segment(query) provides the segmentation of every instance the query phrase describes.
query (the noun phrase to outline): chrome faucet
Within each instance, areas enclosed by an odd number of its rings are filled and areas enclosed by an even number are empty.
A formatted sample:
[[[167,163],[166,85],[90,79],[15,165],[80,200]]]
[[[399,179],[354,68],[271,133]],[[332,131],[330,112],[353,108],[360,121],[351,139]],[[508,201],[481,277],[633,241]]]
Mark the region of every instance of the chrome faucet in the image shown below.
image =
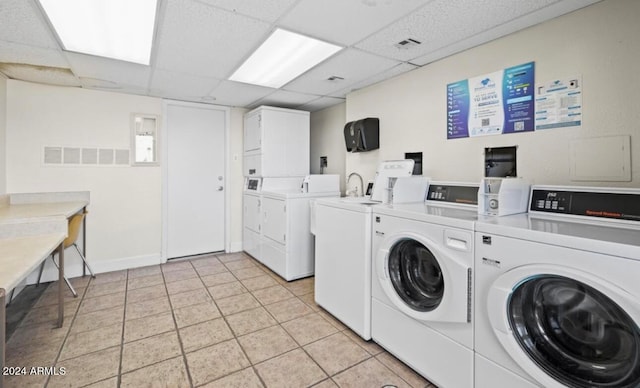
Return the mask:
[[[363,184],[363,179],[361,175],[356,172],[352,172],[348,177],[346,183],[347,187],[349,184],[349,182],[352,176],[354,176],[354,175],[358,177],[360,181],[360,188],[363,196],[364,194]],[[347,196],[352,196],[350,195],[355,194],[356,197],[362,195],[358,195],[358,186],[356,186],[354,190],[350,190],[346,192]]]

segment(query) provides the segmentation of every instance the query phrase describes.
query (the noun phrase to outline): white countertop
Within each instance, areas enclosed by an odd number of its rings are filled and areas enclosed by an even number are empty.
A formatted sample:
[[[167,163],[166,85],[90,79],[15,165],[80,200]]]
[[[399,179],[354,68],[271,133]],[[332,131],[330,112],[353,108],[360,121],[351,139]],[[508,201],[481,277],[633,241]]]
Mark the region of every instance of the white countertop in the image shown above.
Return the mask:
[[[37,203],[11,204],[7,206],[0,206],[0,223],[1,223],[7,220],[12,220],[26,218],[57,216],[63,216],[67,219],[88,205],[88,201],[74,201],[72,202],[61,202]]]
[[[60,244],[66,237],[65,233],[60,232],[48,234],[22,237],[16,237],[5,239],[0,239],[0,287],[6,290],[10,290],[20,283],[23,278],[37,268],[43,260],[47,258]]]

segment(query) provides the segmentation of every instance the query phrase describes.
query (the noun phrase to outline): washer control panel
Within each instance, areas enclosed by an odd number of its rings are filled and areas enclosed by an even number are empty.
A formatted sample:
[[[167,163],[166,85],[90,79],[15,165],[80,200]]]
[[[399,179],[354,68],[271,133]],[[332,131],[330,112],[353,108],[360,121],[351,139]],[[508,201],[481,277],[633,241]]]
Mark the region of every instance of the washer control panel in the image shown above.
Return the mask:
[[[628,189],[630,190],[610,189],[611,190],[597,188],[593,189],[585,188],[541,188],[534,186],[531,193],[530,212],[560,214],[634,221],[640,221],[640,190]]]

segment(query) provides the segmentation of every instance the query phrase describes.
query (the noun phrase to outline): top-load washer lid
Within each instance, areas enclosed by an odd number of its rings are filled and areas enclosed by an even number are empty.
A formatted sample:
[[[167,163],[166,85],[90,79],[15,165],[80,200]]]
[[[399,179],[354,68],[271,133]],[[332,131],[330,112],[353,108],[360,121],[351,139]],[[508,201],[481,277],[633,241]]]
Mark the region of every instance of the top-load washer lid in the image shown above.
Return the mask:
[[[392,178],[411,176],[412,174],[415,161],[410,159],[403,160],[397,160],[383,161],[378,167],[375,177],[372,191],[371,200],[382,202],[388,198],[389,192],[392,187],[389,186],[389,179]]]

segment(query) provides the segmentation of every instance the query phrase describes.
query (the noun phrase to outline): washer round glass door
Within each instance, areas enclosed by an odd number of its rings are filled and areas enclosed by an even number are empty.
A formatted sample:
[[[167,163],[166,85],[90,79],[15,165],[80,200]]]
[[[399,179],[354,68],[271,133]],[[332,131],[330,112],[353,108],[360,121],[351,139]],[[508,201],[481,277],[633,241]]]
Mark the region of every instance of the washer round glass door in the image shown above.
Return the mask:
[[[613,300],[594,288],[577,280],[557,275],[538,275],[523,281],[514,288],[507,305],[509,323],[518,344],[535,363],[555,379],[570,387],[640,387],[640,330],[632,318]]]
[[[434,254],[420,242],[413,239],[401,239],[394,244],[389,251],[388,258],[388,270],[389,278],[394,289],[403,302],[412,309],[419,312],[428,312],[437,308],[443,300],[445,286],[442,270]]]

